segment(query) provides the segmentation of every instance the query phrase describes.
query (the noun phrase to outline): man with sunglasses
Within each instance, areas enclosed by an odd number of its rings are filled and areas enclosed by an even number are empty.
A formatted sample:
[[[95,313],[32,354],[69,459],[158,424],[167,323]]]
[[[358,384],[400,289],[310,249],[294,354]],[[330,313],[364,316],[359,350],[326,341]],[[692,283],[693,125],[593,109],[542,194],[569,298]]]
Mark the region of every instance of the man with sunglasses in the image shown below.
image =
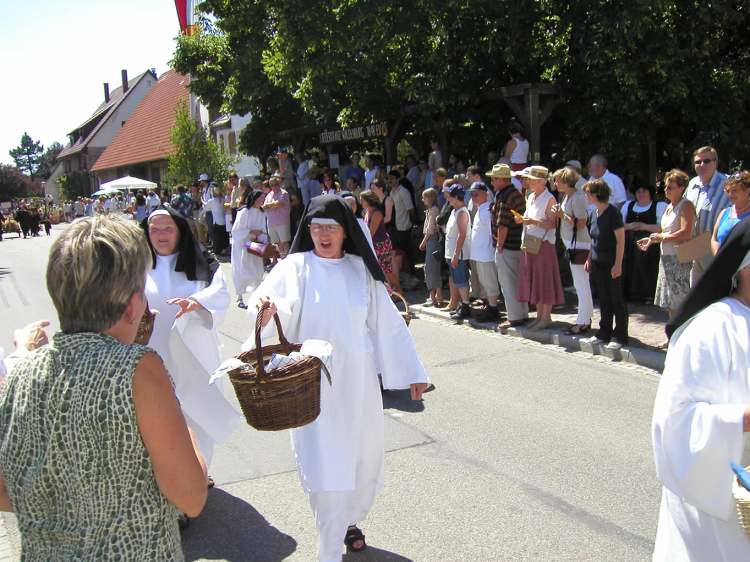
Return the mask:
[[[704,146],[695,150],[693,154],[693,163],[697,176],[692,178],[685,192],[685,197],[694,205],[697,216],[694,236],[698,236],[705,232],[713,233],[715,223],[720,214],[729,204],[724,188],[727,176],[718,171],[718,154],[713,146]],[[691,287],[694,286],[709,264],[713,256],[710,251],[704,257],[693,262],[691,273]]]

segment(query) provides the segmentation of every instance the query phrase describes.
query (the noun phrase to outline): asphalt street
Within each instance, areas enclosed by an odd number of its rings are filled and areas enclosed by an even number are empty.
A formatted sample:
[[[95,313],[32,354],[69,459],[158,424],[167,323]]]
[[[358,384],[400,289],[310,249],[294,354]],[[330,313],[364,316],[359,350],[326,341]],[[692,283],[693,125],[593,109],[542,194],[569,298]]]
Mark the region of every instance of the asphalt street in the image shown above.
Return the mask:
[[[605,562],[650,560],[657,518],[660,489],[655,478],[649,436],[650,417],[658,379],[656,373],[583,354],[422,317],[412,321],[410,328],[422,359],[436,387],[422,402],[411,402],[404,392],[384,392],[387,482],[367,520],[361,523],[370,547],[365,553],[346,556],[344,560],[389,562],[580,561]],[[315,561],[315,528],[306,498],[300,489],[287,433],[260,433],[244,425],[218,448],[210,471],[217,483],[203,512],[182,535],[187,560],[260,561]],[[10,240],[0,242],[0,309],[3,317],[0,346],[10,349],[13,328],[42,317],[56,320],[43,279],[50,239]],[[233,305],[221,329],[224,358],[233,355],[250,334],[251,320]],[[18,540],[11,514],[2,517],[16,553]]]

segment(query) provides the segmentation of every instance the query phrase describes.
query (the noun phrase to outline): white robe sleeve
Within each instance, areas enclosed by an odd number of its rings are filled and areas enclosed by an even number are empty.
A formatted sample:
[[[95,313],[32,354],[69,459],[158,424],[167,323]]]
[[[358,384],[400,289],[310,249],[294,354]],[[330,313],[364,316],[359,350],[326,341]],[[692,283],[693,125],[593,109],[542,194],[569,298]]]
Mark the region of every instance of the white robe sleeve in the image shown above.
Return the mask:
[[[255,305],[262,298],[269,297],[276,306],[283,332],[289,342],[294,343],[303,343],[298,341],[299,316],[304,293],[304,281],[300,273],[300,267],[303,262],[303,254],[291,254],[284,259],[279,261],[264,280],[250,297],[248,312],[251,330],[248,338],[242,346],[244,352],[255,348],[255,321],[257,317],[257,309]],[[261,332],[261,340],[264,345],[278,343],[278,337],[275,323],[272,319]]]
[[[370,300],[368,312],[367,324],[374,349],[374,353],[384,389],[408,389],[412,383],[429,383],[429,378],[419,358],[411,335],[406,324],[389,296],[383,283],[374,281],[370,277]]]
[[[740,461],[744,449],[743,416],[746,404],[732,400],[731,381],[736,364],[733,355],[735,347],[729,325],[731,318],[711,316],[701,314],[679,333],[669,351],[664,372],[657,391],[652,424],[652,435],[657,476],[665,487],[703,512],[723,520],[735,517],[733,497],[731,491],[733,475],[729,467],[730,461]]]
[[[209,330],[219,326],[223,320],[230,303],[230,297],[224,276],[220,266],[216,271],[209,285],[195,293],[189,297],[202,305],[204,309],[184,316],[179,319],[191,317],[190,320],[200,318],[206,325]]]
[[[235,222],[233,223],[231,231],[232,235],[232,243],[243,244],[247,239],[251,229],[249,211],[246,207],[238,211]]]

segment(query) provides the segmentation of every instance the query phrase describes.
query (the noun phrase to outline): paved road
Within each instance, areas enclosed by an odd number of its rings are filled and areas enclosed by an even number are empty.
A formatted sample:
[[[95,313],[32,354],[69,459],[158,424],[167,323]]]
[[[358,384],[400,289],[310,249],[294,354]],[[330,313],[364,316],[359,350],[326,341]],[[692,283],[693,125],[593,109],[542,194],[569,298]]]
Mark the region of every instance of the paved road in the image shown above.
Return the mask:
[[[367,554],[346,556],[347,561],[407,562],[508,561],[650,561],[660,492],[655,480],[649,442],[649,420],[658,378],[653,373],[525,341],[423,318],[412,321],[411,331],[437,389],[427,395],[424,404],[410,402],[402,392],[386,392],[385,399],[387,483],[364,527],[371,547]],[[242,426],[217,452],[211,471],[217,482],[204,512],[183,535],[186,559],[274,562],[315,560],[315,532],[307,501],[299,486],[286,433],[263,434]],[[42,280],[48,239],[0,242],[0,307],[4,317],[0,345],[8,346],[12,326],[52,313]],[[249,332],[249,320],[234,307],[222,328],[223,355],[232,355]],[[12,542],[18,544],[11,516],[4,516]]]

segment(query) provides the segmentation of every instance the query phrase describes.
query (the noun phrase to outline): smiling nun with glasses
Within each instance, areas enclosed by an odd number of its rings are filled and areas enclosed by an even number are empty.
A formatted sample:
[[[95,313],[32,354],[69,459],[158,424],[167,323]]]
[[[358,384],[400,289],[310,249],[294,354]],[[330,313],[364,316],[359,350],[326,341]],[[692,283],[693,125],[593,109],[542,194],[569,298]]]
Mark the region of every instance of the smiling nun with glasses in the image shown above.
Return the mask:
[[[312,199],[308,205],[288,256],[275,267],[256,291],[254,299],[272,303],[263,318],[265,340],[275,336],[275,323],[268,323],[274,312],[278,312],[284,333],[290,341],[303,342],[308,339],[327,340],[333,347],[332,385],[321,384],[321,414],[312,424],[292,430],[292,439],[301,482],[311,504],[318,531],[318,561],[323,562],[341,562],[343,543],[353,552],[366,548],[364,536],[356,525],[366,517],[383,482],[384,452],[384,419],[379,374],[385,389],[410,389],[412,400],[419,400],[430,383],[407,327],[386,291],[384,274],[351,209],[340,196],[322,195]],[[251,336],[243,347],[249,350],[255,343]]]

